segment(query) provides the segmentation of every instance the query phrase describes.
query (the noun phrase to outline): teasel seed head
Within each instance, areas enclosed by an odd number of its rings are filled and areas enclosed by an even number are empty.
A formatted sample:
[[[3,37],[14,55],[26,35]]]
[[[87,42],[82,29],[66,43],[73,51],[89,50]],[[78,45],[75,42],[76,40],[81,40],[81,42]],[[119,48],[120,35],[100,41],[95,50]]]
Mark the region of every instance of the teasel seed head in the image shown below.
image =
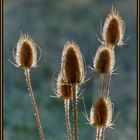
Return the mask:
[[[61,72],[60,72],[58,76],[57,83],[57,95],[59,98],[66,99],[70,99],[71,97],[72,92],[71,91],[71,85],[69,84],[64,83],[64,82]]]
[[[115,63],[115,57],[114,50],[115,49],[111,48],[111,45],[106,45],[104,44],[102,45],[97,49],[94,60],[93,64],[95,69],[96,70],[98,74],[104,74],[111,73],[113,70]]]
[[[125,23],[119,14],[119,12],[114,8],[113,7],[111,11],[108,15],[105,21],[103,29],[103,39],[105,43],[106,44],[110,44],[114,46],[118,46],[123,45],[123,40],[125,29]]]
[[[37,54],[36,45],[34,41],[33,41],[29,35],[21,35],[21,36],[18,41],[17,44],[16,55],[15,59],[18,66],[24,68],[28,68],[35,67],[37,63]]]
[[[91,124],[101,128],[105,128],[110,127],[113,125],[112,122],[112,112],[113,112],[112,108],[112,104],[110,99],[105,97],[99,97],[94,105],[92,106],[90,114],[90,122]]]
[[[77,44],[73,42],[67,42],[64,46],[64,48],[62,54],[62,59],[61,68],[63,77],[65,82],[73,84],[79,83],[80,85],[84,80],[84,65],[82,55],[79,48]]]

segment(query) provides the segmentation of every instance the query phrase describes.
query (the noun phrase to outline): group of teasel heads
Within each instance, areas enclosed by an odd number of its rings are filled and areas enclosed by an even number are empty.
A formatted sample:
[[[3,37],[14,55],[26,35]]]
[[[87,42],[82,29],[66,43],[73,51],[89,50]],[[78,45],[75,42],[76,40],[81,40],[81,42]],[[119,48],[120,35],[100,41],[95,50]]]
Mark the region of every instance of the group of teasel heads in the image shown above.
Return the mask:
[[[110,98],[109,93],[110,82],[111,76],[114,71],[115,61],[115,50],[116,46],[120,46],[124,44],[123,39],[125,28],[125,24],[118,12],[115,8],[112,8],[105,21],[102,33],[102,40],[99,39],[101,43],[101,46],[99,46],[94,57],[92,70],[96,71],[99,77],[99,84],[98,86],[99,90],[99,94],[97,98],[95,103],[91,108],[90,117],[86,116],[86,117],[90,124],[96,126],[97,130],[96,135],[96,140],[104,140],[104,133],[106,128],[110,128],[114,125],[114,121],[112,121],[113,106]],[[67,133],[67,139],[72,140],[71,128],[69,116],[69,106],[71,99],[72,101],[73,125],[73,140],[78,140],[78,112],[77,105],[78,93],[82,84],[86,82],[85,73],[85,67],[82,55],[78,46],[75,42],[67,42],[64,46],[63,53],[62,51],[61,67],[57,79],[55,91],[56,96],[64,100],[65,113]],[[30,69],[33,67],[37,67],[37,64],[40,58],[37,54],[39,47],[31,38],[29,35],[24,35],[22,34],[17,43],[16,52],[13,48],[13,54],[16,65],[12,62],[16,67],[20,67],[24,69],[25,73],[25,78],[31,98],[33,108],[35,117],[39,132],[40,138],[41,140],[45,140],[41,123],[38,110],[34,96],[30,79]],[[102,88],[105,87],[105,89]]]

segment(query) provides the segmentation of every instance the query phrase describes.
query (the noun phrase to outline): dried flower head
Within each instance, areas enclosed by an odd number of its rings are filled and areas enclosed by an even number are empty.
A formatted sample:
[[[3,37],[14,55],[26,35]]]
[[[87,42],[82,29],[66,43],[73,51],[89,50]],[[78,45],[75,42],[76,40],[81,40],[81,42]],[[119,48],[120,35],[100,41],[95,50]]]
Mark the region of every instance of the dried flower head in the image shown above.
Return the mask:
[[[33,41],[29,35],[22,35],[19,39],[17,43],[17,46],[15,59],[18,66],[24,68],[28,68],[35,67],[37,63],[37,53],[36,46],[37,46],[34,41]]]
[[[57,83],[57,96],[60,98],[66,99],[70,99],[72,93],[71,90],[71,85],[64,83],[64,80],[63,80],[61,72],[60,72],[58,76]]]
[[[108,15],[105,21],[103,29],[103,39],[106,44],[112,44],[114,46],[118,46],[123,45],[123,40],[125,29],[125,22],[124,22],[119,14],[119,12],[114,8],[113,7],[111,11]]]
[[[79,48],[77,44],[73,42],[67,42],[64,47],[62,54],[62,61],[61,68],[63,76],[65,82],[70,83],[82,83],[84,79],[84,67],[82,55]]]
[[[96,70],[98,74],[107,73],[111,73],[113,69],[115,64],[115,60],[114,49],[109,46],[111,45],[103,45],[101,46],[97,49],[93,64],[95,69]]]
[[[112,112],[113,112],[112,108],[112,104],[110,99],[105,97],[99,97],[94,105],[92,106],[90,114],[90,122],[93,126],[93,124],[98,127],[103,128],[111,127],[113,125],[112,122]]]

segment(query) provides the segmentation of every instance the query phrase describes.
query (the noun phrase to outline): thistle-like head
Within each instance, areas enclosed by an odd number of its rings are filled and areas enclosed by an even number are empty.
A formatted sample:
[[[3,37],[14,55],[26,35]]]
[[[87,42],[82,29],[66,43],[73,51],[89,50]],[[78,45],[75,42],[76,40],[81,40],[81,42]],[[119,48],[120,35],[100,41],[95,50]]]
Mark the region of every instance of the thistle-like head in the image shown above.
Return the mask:
[[[112,46],[110,45],[106,45],[104,44],[99,47],[98,48],[96,52],[93,64],[95,69],[96,70],[98,74],[104,74],[111,73],[113,70],[115,63],[115,58],[114,49],[110,47]]]
[[[82,55],[79,48],[77,44],[73,42],[67,42],[64,46],[64,48],[62,54],[61,70],[62,72],[63,78],[66,83],[77,84],[77,83],[81,84],[84,80],[85,75],[84,74],[84,65]]]
[[[36,48],[37,46],[34,41],[33,41],[29,35],[21,35],[21,36],[18,41],[17,44],[15,58],[15,60],[18,66],[22,68],[26,68],[30,69],[32,67],[36,67],[37,63],[37,48]]]
[[[59,98],[66,99],[70,99],[72,94],[72,90],[71,92],[72,89],[71,88],[72,85],[65,83],[64,82],[61,72],[60,72],[57,79],[57,95]]]
[[[113,125],[112,122],[112,113],[113,113],[111,100],[109,98],[103,97],[99,97],[96,101],[96,103],[92,106],[90,114],[90,122],[91,124],[101,128],[105,127],[103,128],[111,127]]]
[[[105,43],[106,44],[110,44],[114,46],[118,46],[123,45],[123,40],[125,29],[125,23],[122,18],[119,14],[119,12],[114,8],[112,8],[110,13],[108,14],[104,24],[103,31],[103,39]]]

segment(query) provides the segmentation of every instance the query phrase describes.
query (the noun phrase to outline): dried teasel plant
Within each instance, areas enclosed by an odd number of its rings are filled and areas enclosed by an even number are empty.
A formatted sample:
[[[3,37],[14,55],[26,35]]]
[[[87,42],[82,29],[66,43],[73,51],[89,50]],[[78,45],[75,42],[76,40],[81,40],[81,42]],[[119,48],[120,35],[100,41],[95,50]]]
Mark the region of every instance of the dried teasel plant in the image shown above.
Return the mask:
[[[64,82],[61,71],[58,76],[57,83],[57,94],[58,98],[66,99],[70,99],[72,95],[71,90],[71,85]]]
[[[14,56],[16,56],[15,59],[18,66],[22,68],[26,68],[30,69],[32,67],[36,67],[37,63],[37,52],[36,45],[29,35],[22,35],[19,39],[17,45],[16,55]]]
[[[104,132],[106,128],[112,128],[115,124],[114,125],[115,119],[113,122],[112,120],[113,108],[112,104],[113,105],[110,99],[111,98],[105,97],[98,97],[95,103],[91,108],[90,114],[90,118],[87,117],[87,119],[92,126],[96,126],[97,127],[96,140],[104,140]]]
[[[25,78],[29,92],[30,97],[31,97],[33,109],[34,110],[34,114],[38,128],[40,137],[41,140],[45,140],[44,137],[44,136],[41,123],[39,114],[35,99],[34,94],[32,88],[30,77],[30,69],[33,68],[37,67],[37,64],[40,58],[40,56],[38,60],[37,55],[37,47],[38,47],[36,43],[34,42],[30,36],[25,34],[25,35],[22,34],[19,39],[17,43],[16,50],[16,52],[15,53],[13,49],[13,51],[14,61],[15,59],[16,63],[15,65],[12,61],[12,65],[13,64],[17,67],[23,68],[25,72]]]
[[[83,83],[85,77],[84,66],[82,54],[81,55],[80,49],[76,43],[74,42],[70,42],[68,41],[64,46],[64,48],[62,54],[61,68],[64,79],[65,82],[73,84],[79,84]]]
[[[78,129],[77,125],[78,121],[77,112],[77,97],[78,91],[80,87],[80,85],[84,82],[85,76],[84,67],[83,58],[79,48],[77,44],[73,42],[67,42],[64,46],[64,48],[62,54],[61,68],[62,76],[65,84],[66,83],[67,85],[71,85],[72,98],[73,104],[73,126],[74,134],[73,139],[76,140],[78,139]]]
[[[72,140],[71,131],[70,121],[69,116],[69,105],[72,94],[71,89],[72,91],[71,85],[69,84],[64,83],[63,76],[62,78],[62,74],[61,71],[58,75],[57,82],[57,90],[56,94],[58,98],[62,98],[64,101],[65,115],[66,120],[66,124],[67,132],[68,140]]]
[[[111,11],[107,16],[105,20],[104,26],[103,28],[103,32],[102,36],[104,41],[104,44],[110,44],[114,47],[115,46],[120,46],[124,44],[123,41],[124,34],[125,30],[125,23],[124,21],[117,10],[113,7],[112,7]]]
[[[111,75],[114,70],[113,71],[115,64],[115,55],[114,50],[115,49],[111,48],[111,45],[107,45],[101,44],[103,45],[99,46],[96,52],[93,63],[94,68],[97,73],[98,73],[99,77],[99,91],[101,92],[99,92],[101,96],[103,95],[102,90],[103,77],[104,75],[107,76],[106,89],[106,96],[110,95],[109,94],[110,79]]]

